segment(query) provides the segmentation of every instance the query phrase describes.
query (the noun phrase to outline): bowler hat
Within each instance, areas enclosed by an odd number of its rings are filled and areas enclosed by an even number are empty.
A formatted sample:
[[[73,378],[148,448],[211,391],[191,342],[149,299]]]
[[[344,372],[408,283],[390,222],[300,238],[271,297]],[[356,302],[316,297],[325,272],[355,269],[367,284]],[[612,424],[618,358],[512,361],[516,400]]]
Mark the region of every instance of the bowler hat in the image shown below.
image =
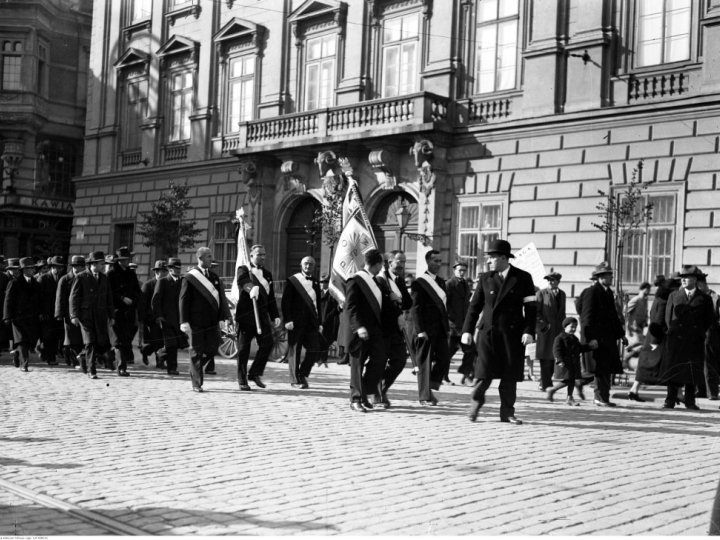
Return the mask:
[[[152,270],[157,271],[167,269],[167,264],[165,260],[155,260],[155,265],[152,269]]]
[[[666,277],[662,274],[661,274],[656,275],[653,285],[657,287],[658,286],[666,280]]]
[[[593,277],[597,277],[604,274],[611,273],[615,273],[608,262],[602,262],[596,266],[594,271],[593,272]]]
[[[91,252],[88,257],[86,263],[89,264],[93,263],[104,262],[105,258],[104,252],[102,251],[98,251],[94,252]]]
[[[49,264],[52,266],[58,266],[62,267],[66,266],[64,259],[62,256],[54,256],[49,260]]]
[[[84,257],[82,256],[81,256],[76,255],[72,256],[70,265],[73,266],[85,266],[86,262]]]
[[[500,239],[496,239],[491,242],[488,249],[485,252],[485,254],[498,254],[505,255],[509,258],[515,258],[511,251],[511,246],[509,242]]]
[[[117,258],[116,260],[129,260],[133,255],[134,257],[135,253],[130,251],[126,246],[124,246],[119,248],[116,252]]]
[[[37,266],[41,267],[45,267],[49,266],[49,257],[47,260],[43,258],[42,258],[38,260],[37,265]]]
[[[453,268],[459,267],[463,267],[467,268],[468,266],[468,264],[466,262],[462,261],[457,261],[453,266]]]
[[[180,259],[172,257],[168,259],[167,264],[167,268],[175,268],[180,269],[182,268],[182,264]]]
[[[19,259],[17,258],[9,258],[7,261],[7,268],[10,269],[19,269]]]
[[[544,279],[550,281],[550,280],[557,281],[561,281],[562,279],[562,275],[556,272],[552,272],[545,276],[544,275]]]
[[[114,255],[110,254],[109,254],[105,256],[104,263],[107,264],[112,264],[117,260]]]
[[[679,277],[699,277],[702,273],[698,267],[694,265],[684,265],[679,273]]]
[[[32,257],[27,257],[20,259],[19,264],[20,262],[20,269],[31,268],[35,268],[38,266],[37,265]]]

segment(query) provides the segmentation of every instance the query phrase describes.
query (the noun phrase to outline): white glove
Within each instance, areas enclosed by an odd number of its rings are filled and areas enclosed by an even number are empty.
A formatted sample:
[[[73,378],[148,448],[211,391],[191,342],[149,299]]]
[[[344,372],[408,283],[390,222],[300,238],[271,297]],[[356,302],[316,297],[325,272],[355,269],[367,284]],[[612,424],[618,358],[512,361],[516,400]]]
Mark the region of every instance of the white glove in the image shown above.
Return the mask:
[[[182,323],[180,327],[182,332],[186,333],[188,335],[192,334],[191,333],[191,328],[189,323]]]
[[[259,298],[260,291],[258,286],[254,286],[249,292],[249,295],[251,299],[255,299]]]
[[[525,346],[532,344],[534,340],[533,336],[529,334],[523,334],[522,339],[522,344]]]
[[[465,345],[470,345],[472,342],[472,334],[468,332],[462,334],[461,339],[461,343]]]
[[[357,330],[357,332],[358,336],[363,340],[367,340],[369,337],[369,335],[365,327],[362,327]]]
[[[285,327],[286,329],[292,331],[294,328],[294,324],[292,321],[287,323],[286,322]]]

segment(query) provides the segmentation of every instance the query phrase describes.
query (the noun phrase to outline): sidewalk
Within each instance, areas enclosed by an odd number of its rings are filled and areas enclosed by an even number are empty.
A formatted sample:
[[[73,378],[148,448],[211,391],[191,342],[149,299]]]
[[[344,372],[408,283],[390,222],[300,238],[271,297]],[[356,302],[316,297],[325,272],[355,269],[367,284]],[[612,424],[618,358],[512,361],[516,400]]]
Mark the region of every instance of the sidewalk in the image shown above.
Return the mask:
[[[179,378],[140,364],[133,365],[126,380],[101,369],[99,380],[91,380],[76,371],[33,363],[29,374],[15,369],[5,354],[0,360],[2,421],[0,427],[0,479],[111,518],[151,534],[195,535],[320,534],[502,534],[705,535],[720,468],[718,445],[720,414],[716,402],[698,400],[702,411],[662,410],[661,401],[638,403],[617,399],[617,409],[603,409],[592,406],[590,391],[580,408],[547,402],[534,381],[519,383],[517,414],[526,424],[517,427],[499,422],[499,402],[495,383],[475,425],[466,420],[469,387],[443,386],[438,393],[439,407],[420,407],[409,363],[390,393],[392,409],[361,414],[351,412],[348,402],[349,369],[335,364],[313,369],[308,391],[290,388],[286,365],[271,363],[266,373],[267,390],[238,393],[234,361],[218,360],[218,376],[207,376],[203,394],[191,392],[186,353],[181,355]],[[42,535],[53,519],[29,503],[2,499],[0,511],[20,505],[11,522],[23,528],[23,534]]]

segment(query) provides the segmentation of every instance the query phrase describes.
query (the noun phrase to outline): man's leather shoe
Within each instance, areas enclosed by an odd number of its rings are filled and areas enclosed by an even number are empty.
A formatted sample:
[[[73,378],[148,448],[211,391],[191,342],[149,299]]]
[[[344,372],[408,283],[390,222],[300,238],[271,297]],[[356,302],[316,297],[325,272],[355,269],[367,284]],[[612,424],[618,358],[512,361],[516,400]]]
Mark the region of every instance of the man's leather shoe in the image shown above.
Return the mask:
[[[90,379],[98,379],[98,378],[97,374],[95,374],[89,373],[88,375]]]
[[[552,389],[548,389],[546,392],[546,397],[549,402],[554,402],[554,392]]]
[[[179,375],[179,372],[176,370],[168,370],[167,374],[168,373],[170,375]]]
[[[202,387],[194,387],[192,388],[194,392],[202,393],[203,391]]]
[[[205,374],[210,375],[216,375],[217,373],[216,371],[212,370],[207,370],[206,369]]]
[[[291,383],[291,387],[301,389],[307,389],[308,387],[309,386],[305,383],[300,382],[296,383]]]
[[[249,379],[253,381],[257,387],[261,388],[266,388],[266,386],[263,382],[261,376],[253,376],[249,378]]]
[[[475,422],[476,421],[482,404],[478,401],[473,400],[470,409],[468,413],[468,417],[471,422]]]
[[[691,405],[685,404],[685,408],[691,410],[700,410],[699,406],[696,404],[689,404]]]
[[[374,407],[367,399],[363,399],[362,401],[362,405],[365,409],[370,410],[374,409]]]
[[[247,384],[239,384],[239,390],[242,391],[250,391],[252,390],[250,386]]]
[[[354,412],[359,412],[364,413],[367,411],[366,410],[361,403],[357,402],[351,402],[350,406],[351,408]]]
[[[450,378],[445,378],[442,382],[442,384],[446,384],[450,386],[454,386],[456,384],[449,379]]]
[[[633,392],[629,392],[628,395],[628,400],[633,401],[640,402],[644,402],[647,400],[645,400],[638,395],[638,394]]]
[[[576,390],[578,394],[578,396],[581,400],[585,400],[585,395],[582,387],[576,387]]]
[[[419,403],[424,406],[435,406],[437,405],[437,401],[431,400],[420,400]]]
[[[609,402],[606,402],[595,399],[593,403],[597,406],[604,407],[615,407],[616,405],[617,404],[607,401]]]
[[[118,376],[124,377],[128,377],[130,374],[126,371],[118,371]]]
[[[144,365],[148,365],[149,364],[148,355],[144,353],[142,353],[142,361]]]
[[[47,361],[47,364],[51,366],[55,366],[58,365],[58,362],[53,360],[49,360],[51,361]]]
[[[373,404],[375,408],[383,409],[387,409],[390,408],[391,404],[389,400],[388,400],[386,396],[378,397],[376,394],[373,400]]]
[[[15,350],[14,352],[13,350],[13,363],[16,368],[19,368],[20,366],[20,358],[19,351]]]
[[[673,403],[669,403],[665,402],[662,406],[663,409],[673,409],[675,408],[675,404]]]
[[[23,372],[29,372],[29,368],[25,367],[22,367],[21,370]]]
[[[513,416],[511,416],[506,418],[501,418],[501,422],[504,422],[513,424],[518,425],[522,425],[523,421]]]

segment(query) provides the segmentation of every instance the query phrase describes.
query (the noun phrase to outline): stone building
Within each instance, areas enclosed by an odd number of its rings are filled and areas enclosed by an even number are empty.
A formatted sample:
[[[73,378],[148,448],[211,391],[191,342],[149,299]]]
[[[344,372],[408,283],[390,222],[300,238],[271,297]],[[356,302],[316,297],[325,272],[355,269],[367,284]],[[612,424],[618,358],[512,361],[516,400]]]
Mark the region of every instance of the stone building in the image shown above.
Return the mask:
[[[0,2],[0,155],[2,166],[2,187],[0,191],[0,252],[7,257],[40,256],[68,252],[74,207],[74,189],[72,178],[81,173],[84,138],[92,6],[92,0],[24,0]]]
[[[410,255],[411,272],[423,269],[423,236],[446,257],[445,275],[458,256],[470,262],[472,275],[483,265],[483,249],[494,237],[507,237],[516,249],[534,242],[547,269],[563,273],[563,286],[571,297],[587,284],[593,266],[614,249],[613,240],[592,225],[601,221],[596,205],[624,191],[639,160],[645,160],[638,178],[652,182],[642,196],[654,204],[653,215],[625,249],[623,280],[630,286],[688,263],[701,265],[718,282],[720,128],[720,63],[716,59],[720,36],[719,0],[258,0],[251,3],[229,0],[95,1],[84,172],[76,181],[77,201],[72,250],[77,253],[129,244],[137,254],[143,275],[154,256],[138,233],[141,215],[173,179],[192,186],[193,217],[207,233],[199,241],[213,247],[224,277],[232,276],[235,251],[229,215],[243,205],[252,224],[251,241],[265,243],[273,273],[282,281],[306,254],[320,255],[322,272],[329,266],[329,252],[310,223],[326,182],[337,182],[350,175],[357,180],[380,248],[388,251],[401,244]],[[405,214],[407,225],[401,232],[397,219]],[[193,254],[184,251],[180,255],[189,265]]]

